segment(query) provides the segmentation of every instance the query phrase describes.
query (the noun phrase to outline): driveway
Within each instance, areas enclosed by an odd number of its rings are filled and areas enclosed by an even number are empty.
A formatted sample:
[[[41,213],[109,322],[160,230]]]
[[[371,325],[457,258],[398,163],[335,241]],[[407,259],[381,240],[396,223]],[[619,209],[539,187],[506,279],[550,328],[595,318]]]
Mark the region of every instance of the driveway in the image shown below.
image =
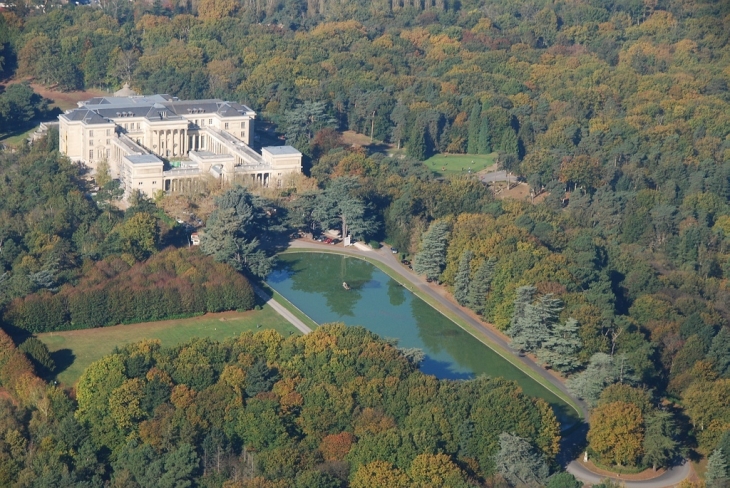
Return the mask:
[[[507,172],[504,170],[500,170],[498,171],[494,171],[483,173],[479,175],[479,179],[484,183],[491,183],[503,181],[507,181]],[[517,178],[513,175],[510,175],[510,181],[514,182]]]
[[[619,482],[624,486],[628,488],[664,488],[677,486],[690,475],[690,464],[685,461],[682,465],[671,468],[656,478],[640,481],[627,481],[617,477],[612,477],[612,479]],[[593,484],[599,484],[605,477],[596,474],[588,470],[581,464],[577,461],[573,461],[568,465],[566,470],[580,480],[586,483]]]

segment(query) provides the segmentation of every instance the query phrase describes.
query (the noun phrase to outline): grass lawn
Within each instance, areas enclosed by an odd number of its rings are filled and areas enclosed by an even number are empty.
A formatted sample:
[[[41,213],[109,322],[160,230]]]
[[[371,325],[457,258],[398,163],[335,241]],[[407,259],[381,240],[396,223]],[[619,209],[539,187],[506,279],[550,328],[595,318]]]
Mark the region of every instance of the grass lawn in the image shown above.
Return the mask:
[[[95,361],[110,353],[114,347],[136,342],[148,338],[160,339],[163,346],[173,346],[196,337],[208,337],[215,340],[222,340],[229,337],[237,336],[246,331],[253,331],[261,329],[273,328],[286,337],[300,332],[270,307],[265,305],[261,311],[233,312],[226,312],[182,319],[107,327],[101,328],[39,334],[38,338],[47,345],[57,365],[57,380],[67,386],[73,385],[78,379],[85,368]]]
[[[17,147],[21,146],[24,141],[37,129],[38,124],[36,124],[26,130],[23,128],[20,129],[21,132],[16,132],[0,136],[0,141],[10,146]]]
[[[460,174],[467,174],[469,169],[474,173],[481,171],[495,164],[497,153],[492,153],[487,155],[457,154],[437,154],[423,162],[427,167],[440,176]]]

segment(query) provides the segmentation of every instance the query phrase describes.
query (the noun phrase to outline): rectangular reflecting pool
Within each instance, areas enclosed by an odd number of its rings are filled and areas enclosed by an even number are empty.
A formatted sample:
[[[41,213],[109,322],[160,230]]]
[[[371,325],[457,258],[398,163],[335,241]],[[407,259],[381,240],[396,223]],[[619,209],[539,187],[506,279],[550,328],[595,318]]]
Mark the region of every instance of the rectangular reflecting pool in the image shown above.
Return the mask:
[[[423,372],[444,379],[469,379],[482,374],[497,376],[516,381],[527,395],[543,398],[552,405],[561,423],[572,423],[578,419],[577,413],[555,395],[370,263],[354,257],[328,253],[301,252],[280,255],[271,274],[266,279],[269,285],[317,323],[342,322],[348,325],[360,325],[384,338],[397,338],[399,347],[423,349],[426,356],[420,367]],[[350,289],[343,287],[346,282]]]

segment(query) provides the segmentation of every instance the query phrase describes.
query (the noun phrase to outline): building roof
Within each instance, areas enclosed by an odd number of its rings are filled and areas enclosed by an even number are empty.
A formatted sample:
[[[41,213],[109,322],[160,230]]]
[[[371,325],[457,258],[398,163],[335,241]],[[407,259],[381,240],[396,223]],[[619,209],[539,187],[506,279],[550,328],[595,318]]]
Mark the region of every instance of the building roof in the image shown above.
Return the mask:
[[[106,124],[111,122],[94,111],[85,109],[76,109],[61,115],[61,116],[65,117],[70,121],[82,121],[88,124]]]
[[[147,96],[101,97],[96,97],[86,101],[79,102],[79,107],[92,108],[110,108],[115,108],[120,109],[125,107],[129,108],[137,106],[148,106],[158,103],[166,103],[175,99],[165,94],[156,94]]]
[[[162,164],[163,162],[156,156],[152,154],[142,154],[138,155],[128,155],[124,157],[132,164],[149,164],[158,163]]]
[[[267,151],[273,155],[287,155],[298,156],[302,154],[302,153],[293,147],[288,145],[283,146],[272,146],[261,148]]]
[[[64,115],[70,121],[84,121],[88,123],[107,123],[112,121],[107,119],[115,119],[127,117],[144,117],[150,120],[183,120],[182,115],[201,114],[216,114],[221,117],[238,117],[244,115],[255,116],[255,112],[247,106],[234,102],[217,99],[191,100],[180,100],[165,94],[141,96],[134,95],[122,96],[97,97],[78,103],[79,108],[71,111]],[[134,93],[131,89],[123,93]],[[122,88],[116,95],[124,91]]]

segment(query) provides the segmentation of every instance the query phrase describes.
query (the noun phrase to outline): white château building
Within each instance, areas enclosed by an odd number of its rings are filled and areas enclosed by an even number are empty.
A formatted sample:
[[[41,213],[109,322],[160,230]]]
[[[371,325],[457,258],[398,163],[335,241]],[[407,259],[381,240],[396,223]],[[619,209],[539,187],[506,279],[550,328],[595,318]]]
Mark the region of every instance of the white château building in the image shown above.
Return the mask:
[[[86,164],[94,174],[100,161],[107,159],[113,178],[119,178],[127,196],[136,189],[150,196],[161,190],[168,192],[179,192],[194,186],[197,179],[209,174],[222,180],[248,182],[259,185],[281,187],[288,186],[292,175],[301,173],[302,154],[291,146],[263,147],[260,153],[251,148],[256,113],[245,105],[217,99],[199,100],[182,100],[166,95],[136,96],[127,87],[111,97],[99,97],[78,103],[79,107],[59,116],[59,150],[71,159]]]

